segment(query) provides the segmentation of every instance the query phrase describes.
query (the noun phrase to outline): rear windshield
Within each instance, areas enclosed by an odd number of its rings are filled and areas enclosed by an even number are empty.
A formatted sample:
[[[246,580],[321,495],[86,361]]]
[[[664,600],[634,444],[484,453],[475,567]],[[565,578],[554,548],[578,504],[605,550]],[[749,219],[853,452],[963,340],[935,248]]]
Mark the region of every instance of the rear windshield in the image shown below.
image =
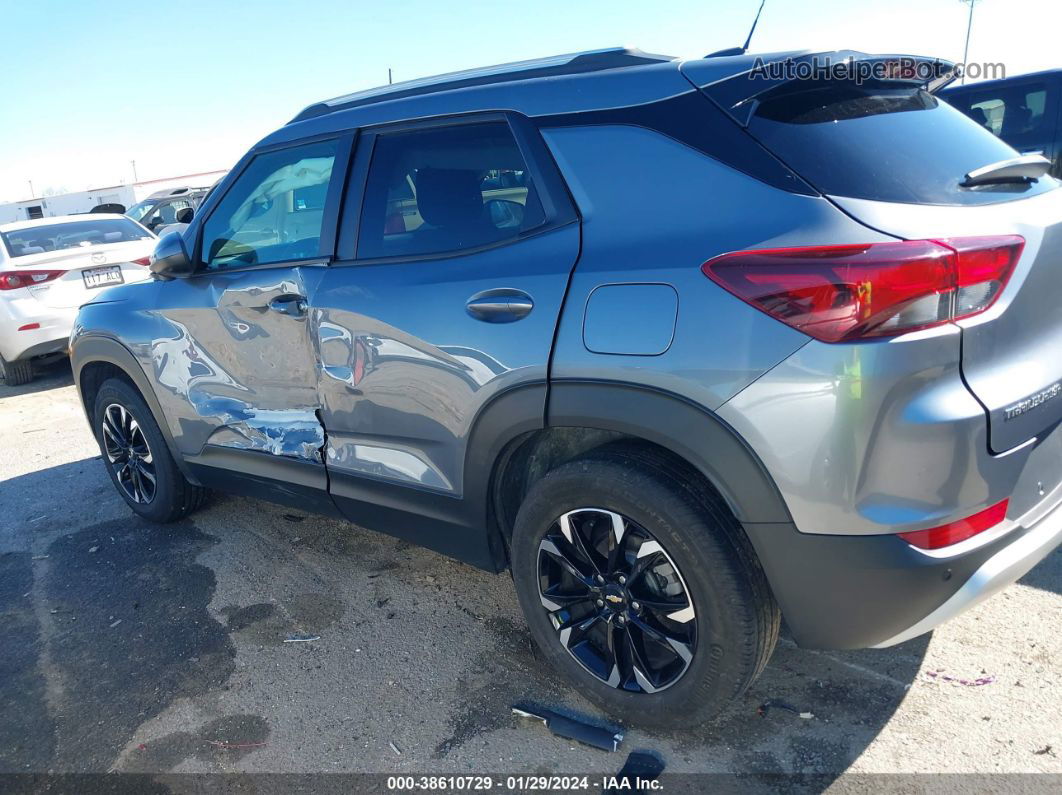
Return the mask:
[[[795,90],[790,86],[762,99],[749,126],[750,132],[801,176],[824,194],[892,202],[962,205],[999,202],[1030,196],[1055,188],[1059,184],[1048,176],[1031,183],[960,188],[965,175],[974,169],[1018,156],[1016,151],[952,107],[920,88],[862,85],[833,81]]]
[[[126,219],[100,219],[96,220],[75,221],[11,230],[0,234],[7,251],[12,258],[81,247],[128,242],[151,238],[150,233],[136,223]]]

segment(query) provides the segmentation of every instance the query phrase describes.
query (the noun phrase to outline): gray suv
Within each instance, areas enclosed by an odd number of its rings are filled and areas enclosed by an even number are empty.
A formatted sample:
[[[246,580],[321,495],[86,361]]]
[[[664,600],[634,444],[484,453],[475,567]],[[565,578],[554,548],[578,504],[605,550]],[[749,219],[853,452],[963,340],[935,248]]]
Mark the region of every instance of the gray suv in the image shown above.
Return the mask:
[[[948,64],[848,52],[714,57],[684,62],[636,51],[608,50],[466,72],[354,94],[311,106],[253,148],[206,200],[185,232],[162,238],[153,258],[154,281],[111,289],[82,308],[71,341],[75,380],[112,480],[133,511],[151,521],[172,522],[200,506],[208,488],[256,496],[401,537],[491,571],[510,570],[535,643],[565,679],[613,715],[642,725],[684,725],[710,717],[749,686],[772,654],[782,616],[801,647],[841,649],[890,646],[915,637],[1022,576],[1062,540],[1062,194],[1042,158],[1024,157],[931,93]],[[840,67],[815,73],[813,60]]]

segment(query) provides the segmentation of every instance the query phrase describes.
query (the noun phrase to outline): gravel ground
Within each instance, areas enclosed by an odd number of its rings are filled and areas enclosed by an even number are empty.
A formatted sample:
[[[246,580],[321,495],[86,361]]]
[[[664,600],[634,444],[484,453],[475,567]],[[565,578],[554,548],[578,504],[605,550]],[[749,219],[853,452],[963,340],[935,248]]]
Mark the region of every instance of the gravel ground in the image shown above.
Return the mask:
[[[79,407],[67,364],[61,361],[26,387],[0,389],[0,772],[129,772],[615,773],[625,758],[555,739],[541,725],[512,717],[508,707],[521,697],[600,719],[590,703],[558,684],[533,654],[508,575],[490,575],[381,534],[265,503],[217,495],[203,510],[176,526],[150,526],[133,517],[111,487]],[[1055,552],[1019,583],[932,634],[892,649],[844,653],[801,651],[784,637],[761,680],[714,725],[666,734],[628,730],[623,750],[654,750],[672,773],[821,774],[817,782],[852,791],[876,789],[885,781],[863,773],[1062,773],[1062,632],[1062,553]],[[760,717],[757,707],[777,699],[814,715],[806,720],[776,707]],[[321,637],[310,643],[283,643],[293,632]],[[1059,778],[1006,778],[1034,787]],[[978,686],[946,682],[943,676],[989,682]]]

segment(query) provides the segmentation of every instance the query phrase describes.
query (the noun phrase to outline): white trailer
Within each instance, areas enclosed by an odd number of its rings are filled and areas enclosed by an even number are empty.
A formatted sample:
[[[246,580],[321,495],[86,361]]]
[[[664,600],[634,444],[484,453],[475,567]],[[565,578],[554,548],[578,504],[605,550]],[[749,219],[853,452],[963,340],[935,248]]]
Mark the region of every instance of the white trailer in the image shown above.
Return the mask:
[[[32,198],[10,203],[0,204],[0,223],[89,212],[95,207],[105,204],[119,204],[127,208],[157,192],[183,186],[194,187],[210,187],[227,172],[220,170],[138,182],[127,185],[111,186],[53,196]]]

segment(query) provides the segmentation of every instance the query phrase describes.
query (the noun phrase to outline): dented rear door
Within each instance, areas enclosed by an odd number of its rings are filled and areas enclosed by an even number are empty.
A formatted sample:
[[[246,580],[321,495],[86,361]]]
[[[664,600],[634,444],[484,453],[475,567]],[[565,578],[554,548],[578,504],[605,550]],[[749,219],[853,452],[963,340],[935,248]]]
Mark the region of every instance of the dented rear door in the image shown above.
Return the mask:
[[[488,449],[495,433],[543,427],[550,350],[568,282],[580,248],[577,219],[555,174],[543,167],[544,145],[534,132],[496,113],[482,118],[430,122],[362,135],[352,170],[352,194],[366,185],[364,196],[347,196],[336,261],[329,267],[312,302],[321,362],[322,413],[327,430],[326,457],[332,494],[340,510],[356,523],[411,538],[441,551],[488,565],[483,517],[470,515],[486,506],[483,478],[469,476],[469,462],[498,453],[475,444],[477,426]],[[504,402],[504,426],[488,431],[481,418]]]

